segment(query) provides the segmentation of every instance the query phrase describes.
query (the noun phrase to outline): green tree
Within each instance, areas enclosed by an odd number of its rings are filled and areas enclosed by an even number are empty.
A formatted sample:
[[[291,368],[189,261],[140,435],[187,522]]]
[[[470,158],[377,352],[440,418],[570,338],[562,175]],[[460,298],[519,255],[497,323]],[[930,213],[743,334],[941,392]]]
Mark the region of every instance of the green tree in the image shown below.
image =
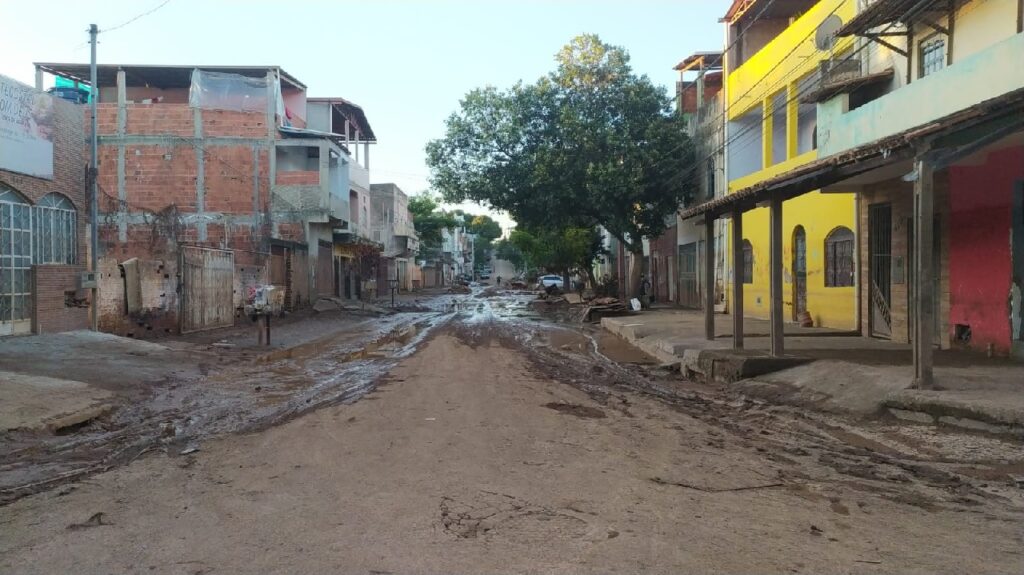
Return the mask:
[[[439,204],[435,196],[426,192],[409,197],[408,206],[420,243],[420,255],[431,257],[440,250],[443,229],[453,229],[458,223],[453,215],[439,209]]]
[[[509,261],[517,272],[521,272],[525,270],[526,264],[525,258],[523,252],[509,239],[502,238],[493,243],[494,252],[494,256],[499,259]]]
[[[473,90],[461,101],[459,111],[447,119],[445,137],[427,144],[427,162],[432,172],[432,183],[448,202],[476,201],[507,212],[526,230],[550,230],[561,233],[571,228],[592,230],[601,225],[634,255],[628,284],[634,294],[639,284],[643,240],[659,237],[680,205],[691,201],[695,188],[694,150],[680,117],[671,111],[671,101],[665,91],[631,70],[626,50],[603,43],[596,35],[583,35],[575,38],[556,55],[556,69],[533,84],[519,83],[505,91],[491,87]]]

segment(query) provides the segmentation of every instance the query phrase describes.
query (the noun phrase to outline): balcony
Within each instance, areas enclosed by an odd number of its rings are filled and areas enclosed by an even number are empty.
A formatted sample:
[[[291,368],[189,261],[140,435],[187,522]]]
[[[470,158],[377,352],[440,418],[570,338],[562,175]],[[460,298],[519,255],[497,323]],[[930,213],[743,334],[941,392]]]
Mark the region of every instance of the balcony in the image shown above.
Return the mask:
[[[834,14],[845,22],[850,20],[856,12],[856,0],[822,0],[805,13],[751,57],[728,75],[729,118],[733,119],[745,113],[790,84],[798,82],[801,78],[816,71],[820,61],[844,52],[853,46],[853,40],[849,38],[839,38],[829,51],[818,50],[812,40],[819,25],[830,15]]]
[[[394,226],[394,235],[399,237],[416,238],[416,231],[412,225],[408,223],[403,222],[401,223],[396,223]]]
[[[819,157],[835,154],[924,125],[999,96],[1024,88],[1024,68],[1021,64],[1021,56],[1024,52],[1024,34],[1018,33],[1006,39],[947,67],[928,75],[853,110],[849,110],[849,95],[840,94],[820,104],[818,112],[818,135]]]
[[[349,166],[349,179],[352,184],[364,190],[369,191],[370,187],[369,178],[369,171],[365,168],[353,160],[350,159],[348,166]]]

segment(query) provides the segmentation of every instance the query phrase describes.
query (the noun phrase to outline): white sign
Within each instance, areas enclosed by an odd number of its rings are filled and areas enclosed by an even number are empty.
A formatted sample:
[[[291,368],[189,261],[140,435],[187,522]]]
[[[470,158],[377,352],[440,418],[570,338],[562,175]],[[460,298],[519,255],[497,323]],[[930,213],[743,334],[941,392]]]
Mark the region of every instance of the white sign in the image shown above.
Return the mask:
[[[53,158],[54,102],[53,97],[0,74],[0,169],[16,172],[47,179],[53,179]]]

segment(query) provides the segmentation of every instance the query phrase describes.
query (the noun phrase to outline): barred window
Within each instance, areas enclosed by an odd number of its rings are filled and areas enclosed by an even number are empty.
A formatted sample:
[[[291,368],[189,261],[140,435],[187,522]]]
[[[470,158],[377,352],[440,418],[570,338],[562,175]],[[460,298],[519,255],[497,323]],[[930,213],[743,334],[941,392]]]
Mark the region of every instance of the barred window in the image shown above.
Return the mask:
[[[921,42],[919,46],[920,77],[924,77],[945,67],[946,59],[946,43],[943,37],[932,36]]]
[[[743,258],[743,275],[742,279],[744,284],[753,284],[754,253],[753,252],[752,245],[748,240],[744,239],[742,244]]]
[[[849,287],[854,286],[855,271],[854,262],[854,235],[851,230],[843,226],[839,226],[832,230],[825,239],[825,266],[826,270],[825,287]]]
[[[54,192],[43,197],[32,210],[33,226],[33,262],[37,264],[75,264],[77,260],[77,216],[74,204],[65,196]]]

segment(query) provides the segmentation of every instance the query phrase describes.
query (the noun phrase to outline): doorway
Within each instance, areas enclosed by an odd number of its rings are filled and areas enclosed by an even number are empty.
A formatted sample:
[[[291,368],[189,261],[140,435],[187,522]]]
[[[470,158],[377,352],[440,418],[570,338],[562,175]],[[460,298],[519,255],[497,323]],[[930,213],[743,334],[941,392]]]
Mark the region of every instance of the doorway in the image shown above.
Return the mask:
[[[679,269],[680,295],[679,304],[685,307],[696,309],[700,307],[700,298],[698,280],[697,243],[695,242],[679,246]]]
[[[31,282],[32,248],[31,206],[21,196],[12,191],[0,190],[0,336],[5,335],[27,333],[31,331],[32,307],[32,289]]]
[[[807,271],[806,248],[806,233],[803,227],[798,225],[794,230],[792,243],[793,247],[792,263],[793,277],[793,320],[798,322],[802,313],[807,312]]]
[[[868,286],[870,307],[869,320],[870,334],[875,337],[892,338],[891,299],[892,221],[891,203],[869,205],[868,229],[870,281]]]

